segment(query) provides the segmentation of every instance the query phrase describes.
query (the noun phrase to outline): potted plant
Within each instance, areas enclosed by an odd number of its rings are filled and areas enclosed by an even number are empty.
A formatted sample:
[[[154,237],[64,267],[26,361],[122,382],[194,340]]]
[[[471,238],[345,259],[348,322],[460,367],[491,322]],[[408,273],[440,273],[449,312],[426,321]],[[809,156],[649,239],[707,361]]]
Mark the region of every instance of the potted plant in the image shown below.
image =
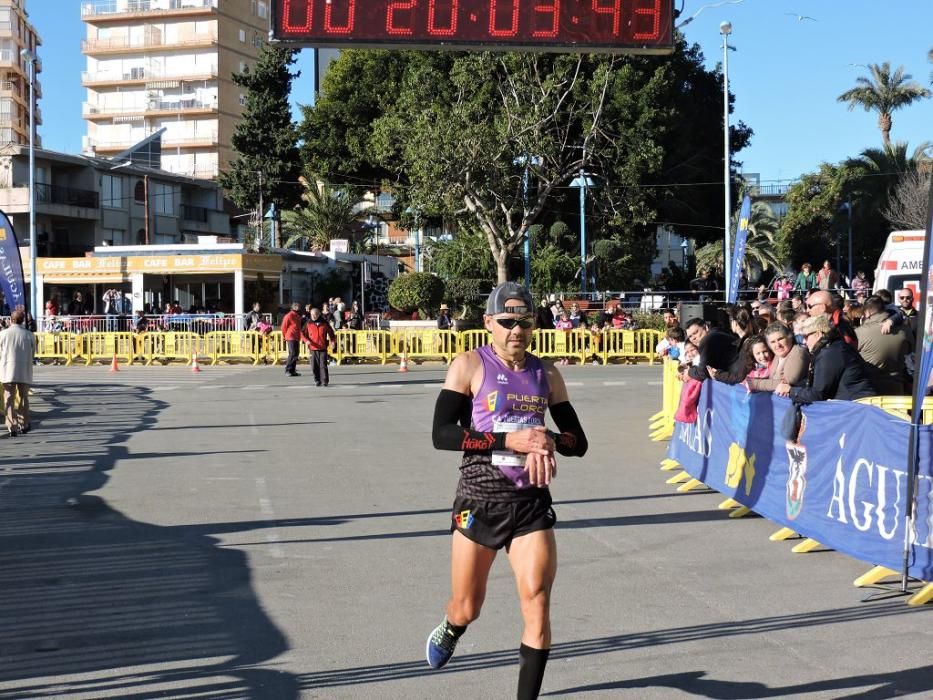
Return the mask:
[[[453,304],[461,309],[453,319],[453,330],[460,331],[474,329],[482,327],[483,303],[484,296],[489,293],[491,286],[486,280],[473,278],[455,278],[446,281],[446,297]]]

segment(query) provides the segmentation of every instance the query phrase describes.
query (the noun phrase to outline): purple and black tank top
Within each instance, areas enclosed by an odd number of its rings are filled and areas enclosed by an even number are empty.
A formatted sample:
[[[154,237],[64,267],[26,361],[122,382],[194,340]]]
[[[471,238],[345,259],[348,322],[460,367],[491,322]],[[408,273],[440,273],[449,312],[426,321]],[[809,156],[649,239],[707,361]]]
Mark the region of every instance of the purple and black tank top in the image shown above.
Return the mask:
[[[526,353],[525,368],[515,371],[505,366],[496,356],[491,346],[482,346],[476,350],[481,360],[483,379],[479,390],[472,398],[471,428],[483,432],[510,432],[533,426],[544,426],[550,391],[545,369],[540,359]],[[524,468],[525,456],[508,451],[465,452],[461,466],[461,476],[457,489],[457,496],[499,502],[540,498],[548,493],[548,488],[533,487]]]

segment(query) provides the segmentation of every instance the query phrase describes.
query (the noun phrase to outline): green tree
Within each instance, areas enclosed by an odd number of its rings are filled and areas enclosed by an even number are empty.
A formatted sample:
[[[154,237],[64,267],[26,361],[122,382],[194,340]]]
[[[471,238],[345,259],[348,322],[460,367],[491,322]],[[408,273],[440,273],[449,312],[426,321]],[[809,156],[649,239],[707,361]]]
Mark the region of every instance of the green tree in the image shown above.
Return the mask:
[[[777,237],[779,222],[768,203],[761,201],[752,202],[751,214],[748,225],[748,231],[743,268],[749,280],[754,280],[761,273],[768,270],[779,272],[784,268],[783,259],[778,251]],[[696,251],[696,266],[698,270],[707,269],[723,270],[723,246],[719,241],[703,246]],[[738,223],[738,210],[732,217]],[[735,239],[735,230],[733,230],[733,242]]]
[[[390,283],[388,294],[388,301],[392,307],[408,313],[417,310],[422,317],[429,318],[435,313],[443,299],[445,286],[442,279],[429,273],[412,272],[399,276]]]
[[[721,172],[721,153],[716,139],[684,140],[684,121],[705,133],[722,132],[721,84],[717,75],[704,69],[698,49],[687,50],[681,38],[673,58],[591,55],[428,52],[342,52],[315,108],[306,108],[301,133],[305,139],[304,158],[320,167],[323,178],[371,181],[378,178],[397,195],[400,211],[409,208],[462,225],[468,222],[483,232],[496,265],[498,280],[509,276],[511,259],[533,223],[553,223],[553,212],[576,214],[569,183],[582,167],[602,185],[589,193],[587,223],[593,241],[604,235],[626,236],[629,244],[651,233],[655,212],[651,205],[672,199],[671,191],[656,192],[641,186],[652,177],[660,178],[669,142],[678,142],[669,163],[690,161],[682,182],[709,181]],[[528,169],[529,196],[525,197],[525,167],[519,163],[530,154],[539,157]],[[751,133],[743,129],[735,150],[739,150]],[[679,98],[673,109],[666,99],[675,93]],[[687,198],[698,206],[705,198],[691,195]]]
[[[300,243],[306,249],[314,251],[327,250],[332,239],[347,239],[353,241],[364,236],[364,232],[359,220],[359,203],[348,191],[319,183],[314,177],[301,176],[299,180],[304,190],[301,196],[302,205],[296,209],[282,213],[282,225],[285,236],[285,247],[290,248]]]
[[[480,232],[465,225],[451,240],[428,241],[425,246],[426,252],[432,271],[446,279],[460,278],[481,279],[492,281],[496,279],[496,268],[484,235]]]
[[[840,102],[847,103],[850,111],[858,107],[878,113],[878,127],[881,132],[884,148],[891,147],[890,135],[893,124],[893,114],[896,110],[909,105],[918,100],[930,97],[930,91],[912,80],[910,75],[905,73],[903,66],[899,66],[892,74],[890,62],[869,65],[870,77],[861,76],[856,79],[857,86],[843,93],[836,99]]]
[[[262,196],[264,208],[275,202],[280,210],[290,209],[298,203],[301,191],[297,183],[301,168],[295,127],[291,119],[289,100],[292,82],[300,73],[288,70],[295,61],[296,50],[263,45],[256,65],[232,76],[233,82],[245,90],[245,107],[243,115],[237,124],[230,142],[238,155],[230,164],[228,170],[220,174],[219,181],[231,200],[244,210],[257,209],[260,196],[260,172],[262,179]]]

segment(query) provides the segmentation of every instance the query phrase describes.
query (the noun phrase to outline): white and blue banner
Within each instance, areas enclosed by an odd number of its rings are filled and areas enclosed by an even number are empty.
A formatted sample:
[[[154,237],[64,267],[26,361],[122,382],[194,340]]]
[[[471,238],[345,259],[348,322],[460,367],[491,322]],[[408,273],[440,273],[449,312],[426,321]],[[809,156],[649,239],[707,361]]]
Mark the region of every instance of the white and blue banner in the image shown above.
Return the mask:
[[[0,289],[3,293],[5,302],[11,312],[19,306],[26,307],[25,288],[23,270],[18,241],[12,224],[6,214],[0,211]]]
[[[820,402],[803,408],[803,422],[798,443],[783,439],[780,426],[792,402],[769,393],[749,393],[742,387],[707,381],[703,385],[696,424],[677,423],[667,454],[692,476],[770,520],[871,565],[882,565],[898,571],[903,563],[908,493],[908,461],[909,423],[872,406],[842,401]],[[925,581],[933,580],[933,426],[920,426],[919,467],[913,525],[909,534],[908,568],[910,575]]]
[[[741,277],[745,255],[749,222],[751,214],[751,199],[747,194],[743,200],[742,206],[740,210],[735,238],[731,263],[731,271],[730,282],[726,300],[728,304],[736,304],[739,288],[739,282]]]

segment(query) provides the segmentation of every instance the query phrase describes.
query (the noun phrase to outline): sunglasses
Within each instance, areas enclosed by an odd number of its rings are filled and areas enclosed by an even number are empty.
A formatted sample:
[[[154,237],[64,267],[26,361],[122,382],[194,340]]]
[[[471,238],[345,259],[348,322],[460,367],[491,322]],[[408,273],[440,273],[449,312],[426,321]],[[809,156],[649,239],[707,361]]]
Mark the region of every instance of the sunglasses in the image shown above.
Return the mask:
[[[898,299],[900,301],[913,301],[913,298],[909,296],[899,296]]]
[[[818,302],[814,303],[805,305],[807,309],[811,309],[816,307],[819,306],[825,306],[826,304],[821,302]]]
[[[508,330],[512,330],[517,326],[524,330],[532,329],[534,322],[531,318],[498,318],[494,320],[502,327]]]

